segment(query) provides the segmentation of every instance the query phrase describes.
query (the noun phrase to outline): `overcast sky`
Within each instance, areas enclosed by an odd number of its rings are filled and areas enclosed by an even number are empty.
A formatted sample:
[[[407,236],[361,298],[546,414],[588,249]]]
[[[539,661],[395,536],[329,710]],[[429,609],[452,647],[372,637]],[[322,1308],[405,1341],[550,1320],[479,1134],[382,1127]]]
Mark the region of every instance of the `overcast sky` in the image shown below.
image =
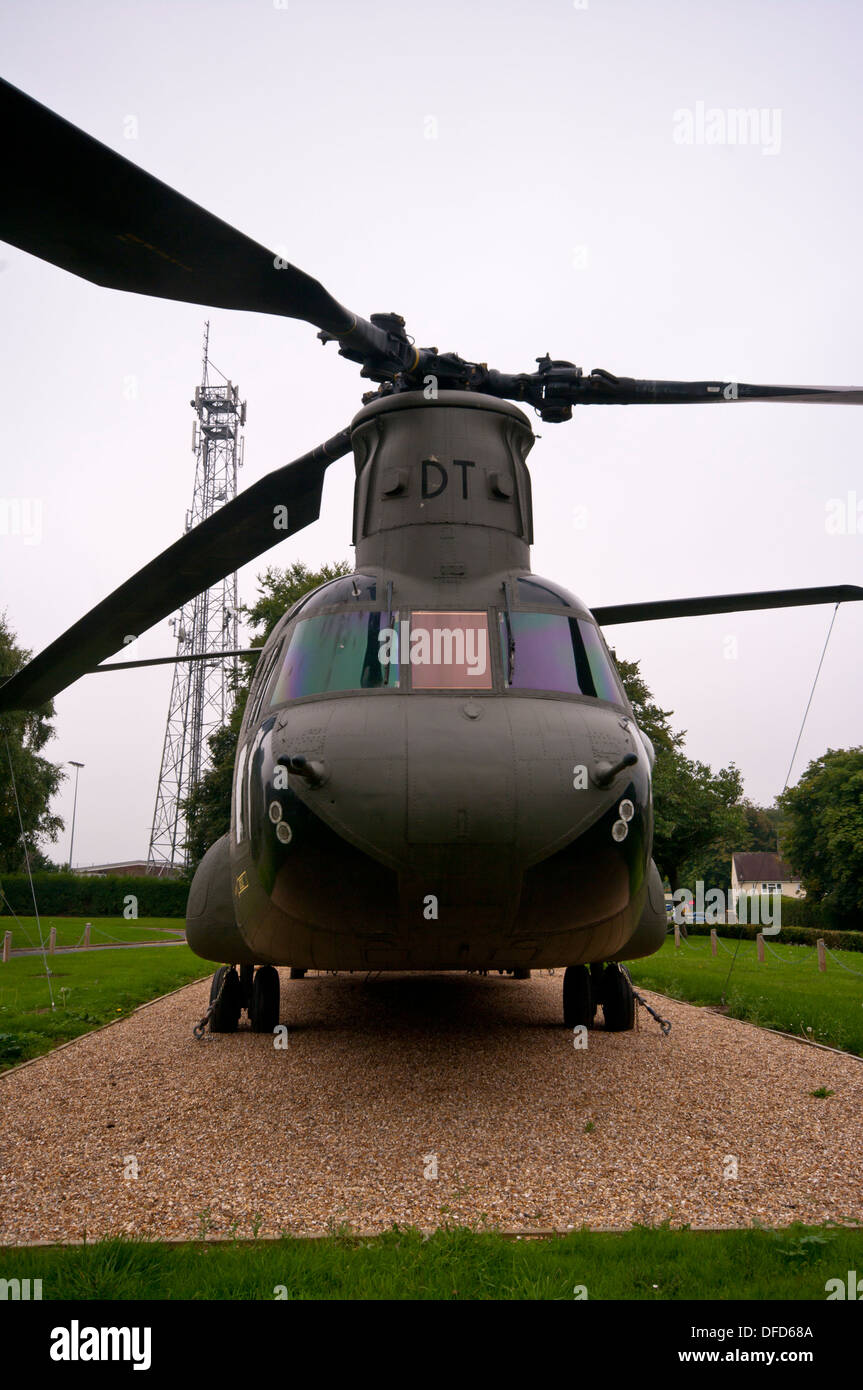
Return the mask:
[[[740,0],[714,5],[681,0],[523,0],[351,3],[347,0],[149,0],[145,2],[8,5],[0,21],[4,77],[314,276],[356,312],[400,311],[417,341],[510,371],[529,371],[542,353],[626,375],[787,383],[862,384],[861,166],[863,11],[855,0]],[[590,604],[862,580],[863,507],[837,530],[837,500],[863,499],[861,408],[748,405],[581,409],[567,425],[541,424],[531,460],[535,510],[534,570],[571,587]],[[199,374],[204,309],[99,289],[10,247],[2,246],[2,495],[42,505],[42,538],[1,535],[2,603],[22,644],[38,651],[181,532],[193,485],[190,396]],[[687,735],[687,753],[717,766],[736,761],[750,797],[767,804],[781,791],[832,611],[823,607],[608,628],[620,656],[639,660],[650,687]],[[78,865],[146,855],[173,668],[85,677],[58,697],[53,759],[82,761],[74,856]],[[211,311],[211,357],[249,400],[244,487],[345,426],[367,383],[305,324],[251,314]],[[792,780],[824,749],[861,743],[861,605],[840,608]],[[328,471],[323,519],[267,556],[275,564],[350,558],[352,462],[345,458]],[[172,654],[171,630],[163,621],[140,640],[140,656]],[[56,802],[68,828],[51,854],[67,858],[72,779]],[[252,599],[263,560],[240,571],[240,597]],[[760,117],[734,144],[734,112],[745,107]]]

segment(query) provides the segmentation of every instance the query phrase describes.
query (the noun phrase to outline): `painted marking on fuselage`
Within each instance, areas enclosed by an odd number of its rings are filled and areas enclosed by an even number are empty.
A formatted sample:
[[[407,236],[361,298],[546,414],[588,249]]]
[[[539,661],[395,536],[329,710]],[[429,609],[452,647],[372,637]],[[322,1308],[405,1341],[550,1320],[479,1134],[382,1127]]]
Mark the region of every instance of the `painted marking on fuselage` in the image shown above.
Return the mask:
[[[449,481],[447,467],[435,458],[422,460],[421,467],[421,496],[424,501],[438,496],[447,488]],[[469,496],[468,483],[468,469],[477,467],[475,462],[461,459],[453,459],[451,467],[461,469],[461,493],[462,499],[467,500]],[[429,476],[429,469],[436,470],[437,478]]]

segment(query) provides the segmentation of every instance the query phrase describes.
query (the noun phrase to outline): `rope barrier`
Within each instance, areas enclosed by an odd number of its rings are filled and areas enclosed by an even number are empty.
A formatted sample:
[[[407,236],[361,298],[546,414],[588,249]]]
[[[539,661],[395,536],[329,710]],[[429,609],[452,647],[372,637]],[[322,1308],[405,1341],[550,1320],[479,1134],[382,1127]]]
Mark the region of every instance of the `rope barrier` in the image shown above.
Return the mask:
[[[817,964],[817,954],[809,959],[805,960],[799,959],[798,960],[790,959],[779,954],[769,941],[764,938],[764,946],[780,963],[791,966]],[[804,949],[812,949],[810,948],[801,948]]]
[[[817,953],[816,948],[789,943],[789,950],[805,950],[813,953],[805,959],[796,959],[779,953],[769,940],[763,937],[764,948],[782,965],[794,967],[801,966],[817,966]],[[834,951],[825,946],[825,952],[837,966],[857,977],[863,978],[863,971],[858,971],[847,965],[835,955]],[[737,946],[736,950],[731,950],[722,937],[717,936],[717,947],[729,956],[736,957],[740,944],[748,939],[741,937],[736,938]],[[696,948],[692,940],[681,937],[681,945],[691,949],[701,950],[700,945]],[[750,944],[756,944],[753,939]]]
[[[856,976],[863,978],[863,972],[857,971],[846,965],[834,955],[833,951],[825,946],[825,952],[839,967]]]
[[[0,893],[10,914],[14,919],[20,931],[24,936],[29,946],[34,946],[34,943],[24,924],[14,911],[5,892],[0,884]]]

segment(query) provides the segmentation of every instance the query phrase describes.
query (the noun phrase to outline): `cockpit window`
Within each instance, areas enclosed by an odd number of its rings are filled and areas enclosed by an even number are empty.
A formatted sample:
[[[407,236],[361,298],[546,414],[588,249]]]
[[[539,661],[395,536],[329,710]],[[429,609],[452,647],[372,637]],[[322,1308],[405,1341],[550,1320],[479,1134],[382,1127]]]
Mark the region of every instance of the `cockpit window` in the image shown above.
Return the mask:
[[[544,607],[557,606],[577,609],[579,605],[577,599],[569,592],[553,582],[533,577],[519,577],[516,581],[516,593],[518,603],[530,606]]]
[[[293,611],[291,616],[296,616],[302,611],[306,617],[323,608],[342,604],[375,602],[377,589],[375,577],[359,573],[337,577],[312,591],[301,600]]]
[[[250,728],[256,724],[262,707],[265,694],[278,664],[279,654],[283,644],[280,640],[276,639],[270,652],[261,656],[258,667],[254,674],[252,687],[254,695],[250,696],[244,721],[246,727]]]
[[[590,696],[618,704],[623,704],[622,690],[597,628],[589,621],[550,614],[514,611],[499,615],[502,659],[507,684],[510,688],[552,691]]]
[[[588,664],[595,689],[594,692],[597,698],[621,704],[621,685],[616,671],[597,627],[588,621],[579,618],[576,622],[583,641]]]
[[[410,620],[409,656],[413,690],[480,690],[493,688],[487,613],[483,611],[465,612],[424,611],[414,610]]]
[[[395,629],[394,641],[397,645],[398,617],[384,612],[346,611],[299,620],[291,633],[269,704],[270,709],[290,700],[325,692],[394,687],[399,685],[398,651],[391,651],[392,644],[381,640],[381,631]]]

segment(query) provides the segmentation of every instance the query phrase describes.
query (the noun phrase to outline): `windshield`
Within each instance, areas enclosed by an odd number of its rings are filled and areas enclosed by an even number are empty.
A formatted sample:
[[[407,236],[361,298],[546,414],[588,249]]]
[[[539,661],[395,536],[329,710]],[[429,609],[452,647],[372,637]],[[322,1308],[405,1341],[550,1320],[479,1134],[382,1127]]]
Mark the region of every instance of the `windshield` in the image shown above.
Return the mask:
[[[501,652],[508,688],[542,690],[591,696],[618,704],[623,704],[621,687],[598,630],[590,621],[551,614],[513,611],[500,617]],[[510,661],[511,648],[515,650]]]
[[[491,690],[494,685],[488,655],[487,621],[485,612],[413,612],[409,622],[397,613],[348,610],[296,620],[272,675],[262,683],[262,690],[271,685],[267,707],[271,709],[292,700],[329,692],[400,688],[400,662],[410,664],[413,690]],[[627,707],[622,688],[598,628],[589,620],[555,614],[512,611],[499,615],[501,659],[506,688],[590,696]]]
[[[380,612],[361,611],[332,614],[300,620],[292,631],[269,702],[270,708],[290,700],[330,691],[340,691],[398,686],[398,624],[394,621],[396,649],[390,660],[382,660],[381,630],[390,628],[391,615]]]

